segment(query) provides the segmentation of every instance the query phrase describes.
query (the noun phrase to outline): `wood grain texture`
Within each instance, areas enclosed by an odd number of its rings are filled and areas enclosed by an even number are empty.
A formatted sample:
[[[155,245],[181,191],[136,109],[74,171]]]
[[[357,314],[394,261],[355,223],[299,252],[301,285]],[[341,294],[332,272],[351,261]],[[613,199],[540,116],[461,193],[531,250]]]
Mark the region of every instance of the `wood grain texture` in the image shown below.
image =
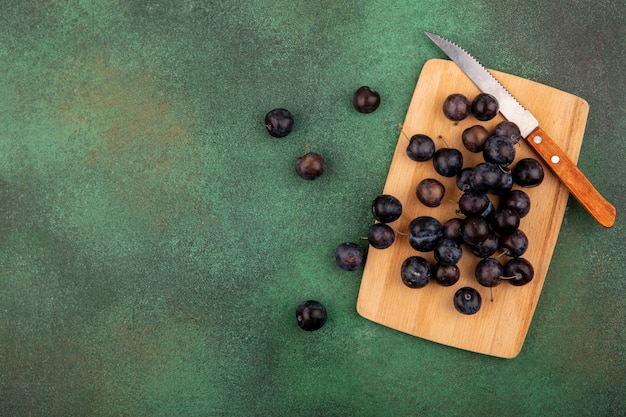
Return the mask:
[[[414,162],[405,155],[409,137],[418,133],[432,137],[437,147],[455,147],[464,153],[464,166],[472,166],[482,161],[482,155],[470,153],[461,145],[462,130],[479,123],[491,130],[504,118],[500,115],[488,122],[480,122],[471,116],[460,122],[452,122],[443,116],[442,103],[450,93],[462,93],[471,99],[480,92],[454,63],[446,60],[432,59],[424,65],[410,104],[390,167],[383,193],[396,196],[403,203],[403,215],[390,225],[397,231],[396,241],[389,249],[377,250],[370,246],[357,302],[357,310],[360,315],[375,322],[412,335],[450,346],[498,357],[513,358],[520,352],[544,283],[567,203],[568,191],[544,164],[545,178],[541,186],[524,189],[531,198],[531,212],[521,220],[520,227],[528,236],[529,248],[523,256],[533,264],[535,272],[534,280],[521,288],[504,282],[491,290],[475,283],[474,268],[478,260],[466,247],[458,265],[461,270],[461,280],[451,287],[443,287],[434,282],[421,289],[410,289],[403,284],[400,277],[401,264],[408,256],[419,255],[434,263],[432,253],[417,252],[409,245],[407,229],[411,219],[427,214],[443,222],[457,215],[459,191],[453,178],[443,178],[435,172],[431,162]],[[588,113],[588,105],[583,99],[544,85],[504,73],[493,71],[498,80],[527,108],[535,115],[542,127],[574,162],[578,160]],[[446,202],[436,208],[427,208],[416,199],[415,188],[419,181],[428,177],[439,179],[446,187]],[[483,302],[480,311],[469,317],[455,311],[452,300],[455,291],[464,286],[474,287],[480,292]],[[516,160],[526,157],[537,157],[525,142],[519,142]],[[503,263],[509,258],[502,256],[498,259]]]

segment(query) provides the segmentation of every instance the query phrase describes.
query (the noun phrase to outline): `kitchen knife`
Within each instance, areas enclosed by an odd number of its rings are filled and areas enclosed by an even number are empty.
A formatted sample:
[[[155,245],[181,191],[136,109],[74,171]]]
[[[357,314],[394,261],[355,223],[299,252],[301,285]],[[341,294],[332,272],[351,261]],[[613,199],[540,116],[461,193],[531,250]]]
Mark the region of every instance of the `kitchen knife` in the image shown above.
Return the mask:
[[[605,227],[611,227],[615,223],[616,211],[615,207],[600,194],[574,163],[546,132],[542,130],[536,118],[527,110],[499,83],[495,77],[467,52],[452,42],[438,35],[428,32],[424,33],[459,66],[464,73],[471,79],[482,92],[490,94],[495,97],[499,104],[499,111],[504,117],[518,126],[522,135],[530,146],[568,189],[570,192],[598,223]]]

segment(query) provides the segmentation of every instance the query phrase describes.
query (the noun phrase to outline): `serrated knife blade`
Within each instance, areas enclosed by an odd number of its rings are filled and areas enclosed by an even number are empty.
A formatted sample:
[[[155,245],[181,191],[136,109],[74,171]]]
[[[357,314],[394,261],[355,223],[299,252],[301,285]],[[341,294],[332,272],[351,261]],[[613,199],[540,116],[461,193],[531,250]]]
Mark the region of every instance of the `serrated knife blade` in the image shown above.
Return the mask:
[[[553,139],[542,130],[537,119],[514,98],[487,69],[471,55],[459,46],[439,35],[429,32],[424,32],[442,51],[448,55],[482,92],[493,95],[498,100],[500,113],[508,120],[517,124],[523,137],[530,146],[598,223],[605,227],[611,227],[615,222],[616,212],[615,207],[602,196]]]

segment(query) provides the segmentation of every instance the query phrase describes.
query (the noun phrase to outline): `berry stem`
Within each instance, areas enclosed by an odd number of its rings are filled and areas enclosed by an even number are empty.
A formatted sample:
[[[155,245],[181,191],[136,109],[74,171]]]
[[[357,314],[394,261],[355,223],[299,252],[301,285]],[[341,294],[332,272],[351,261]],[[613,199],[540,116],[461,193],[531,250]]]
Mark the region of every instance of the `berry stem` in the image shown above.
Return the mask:
[[[409,141],[410,141],[410,139],[406,133],[405,133],[403,129],[404,129],[403,125],[402,123],[398,123],[398,127],[405,138]]]
[[[502,276],[498,277],[501,279],[508,280],[515,279],[519,279],[523,277],[519,273],[512,276]]]

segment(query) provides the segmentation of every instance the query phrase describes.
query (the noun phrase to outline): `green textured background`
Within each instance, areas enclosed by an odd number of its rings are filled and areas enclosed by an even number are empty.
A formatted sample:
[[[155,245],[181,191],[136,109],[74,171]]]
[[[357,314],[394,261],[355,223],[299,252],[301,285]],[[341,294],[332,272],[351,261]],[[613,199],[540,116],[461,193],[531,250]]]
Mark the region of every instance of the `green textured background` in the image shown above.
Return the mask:
[[[484,1],[299,1],[0,0],[0,416],[462,416],[620,416],[625,414],[625,210],[624,159],[626,155],[626,23],[624,1]],[[458,350],[399,333],[360,318],[355,310],[361,272],[341,272],[331,256],[338,243],[358,240],[372,221],[368,206],[383,187],[397,136],[423,63],[442,54],[422,33],[426,29],[457,41],[491,68],[521,76],[573,93],[589,101],[590,113],[578,166],[618,209],[618,221],[611,230],[598,226],[575,200],[570,199],[550,269],[524,348],[516,359],[505,360]],[[330,313],[328,324],[319,332],[302,332],[295,323],[294,306],[310,297],[324,302]],[[318,180],[309,183],[296,176],[292,165],[307,143],[327,158],[327,172]],[[289,138],[271,139],[262,126],[264,113],[277,106],[291,109],[297,124]],[[365,83],[382,93],[382,105],[374,114],[362,115],[351,109],[351,92]]]

